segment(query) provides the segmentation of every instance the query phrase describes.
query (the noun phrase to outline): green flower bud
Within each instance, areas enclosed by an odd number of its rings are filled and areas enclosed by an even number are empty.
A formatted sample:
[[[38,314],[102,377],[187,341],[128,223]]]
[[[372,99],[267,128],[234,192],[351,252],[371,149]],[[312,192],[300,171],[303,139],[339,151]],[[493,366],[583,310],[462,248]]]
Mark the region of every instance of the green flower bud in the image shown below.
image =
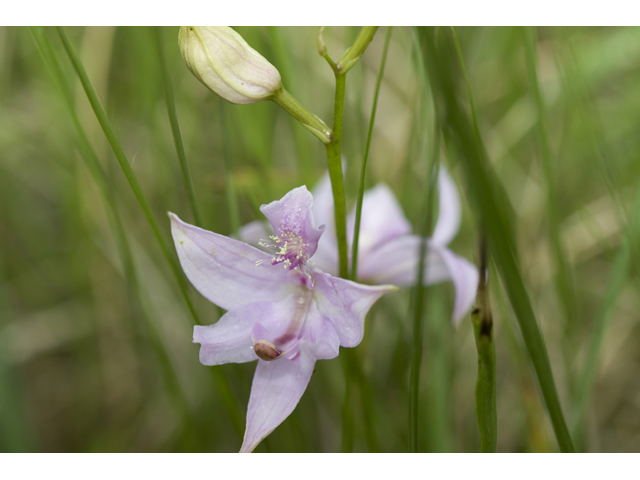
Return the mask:
[[[282,88],[281,77],[277,69],[255,50],[249,46],[239,34],[229,27],[206,27],[182,26],[179,33],[179,43],[182,55],[187,65],[192,72],[204,85],[224,99],[235,104],[247,104],[269,99]]]

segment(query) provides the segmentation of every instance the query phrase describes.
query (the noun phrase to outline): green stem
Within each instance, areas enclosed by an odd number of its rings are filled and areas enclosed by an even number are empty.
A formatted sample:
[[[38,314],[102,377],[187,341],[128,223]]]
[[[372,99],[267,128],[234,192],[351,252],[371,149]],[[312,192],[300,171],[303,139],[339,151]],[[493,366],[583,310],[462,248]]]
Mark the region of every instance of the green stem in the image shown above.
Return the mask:
[[[182,173],[185,187],[196,225],[202,227],[202,221],[197,207],[193,185],[187,162],[177,116],[174,97],[170,75],[166,64],[162,40],[160,27],[153,27],[157,49],[161,75],[164,89],[168,115],[173,136],[174,142]]]
[[[326,145],[329,172],[331,181],[334,203],[335,217],[339,256],[339,277],[348,279],[347,239],[346,228],[346,206],[341,157],[341,140],[344,104],[346,80],[346,76],[343,74],[336,73],[336,87],[333,134],[331,142]]]
[[[378,28],[376,25],[372,27],[364,27],[362,28],[352,46],[348,49],[345,52],[335,65],[335,72],[344,74],[355,65],[372,40]]]
[[[436,123],[431,153],[427,166],[427,172],[428,186],[426,190],[421,218],[421,238],[419,252],[419,260],[416,275],[416,282],[413,292],[413,323],[410,370],[409,401],[409,450],[412,454],[418,452],[420,374],[422,355],[422,346],[423,332],[422,321],[423,313],[428,297],[428,290],[424,286],[426,258],[428,248],[427,241],[431,228],[433,216],[434,195],[438,173],[438,165],[437,161],[440,147],[440,137]]]
[[[471,312],[478,357],[478,373],[476,387],[476,410],[482,453],[495,453],[497,440],[496,374],[495,342],[494,341],[492,316],[489,301],[489,294],[486,282],[487,274],[487,254],[484,233],[480,235],[480,257],[479,280],[476,299],[477,307]]]
[[[198,316],[188,294],[186,282],[180,269],[170,251],[163,237],[158,223],[144,195],[137,179],[119,142],[104,110],[93,88],[81,62],[62,27],[58,27],[58,31],[68,55],[81,82],[89,101],[100,124],[111,146],[125,176],[148,222],[151,227],[163,253],[166,258],[177,281],[181,292],[196,324],[200,324]]]
[[[270,98],[285,110],[325,144],[329,144],[332,140],[332,131],[320,118],[310,112],[287,91],[283,87]]]
[[[537,324],[533,309],[518,267],[516,245],[504,202],[499,201],[503,187],[491,169],[483,148],[478,143],[476,135],[456,97],[455,82],[448,56],[441,50],[447,48],[446,38],[440,38],[443,44],[436,48],[435,30],[428,28],[420,29],[422,50],[428,70],[434,101],[437,106],[443,133],[450,144],[458,149],[460,160],[467,172],[468,177],[472,202],[486,228],[488,245],[502,278],[518,321],[539,382],[543,398],[547,407],[560,449],[565,452],[573,452],[574,448],[559,401],[545,344]]]
[[[352,250],[352,264],[350,274],[353,281],[357,280],[357,264],[360,226],[361,222],[361,216],[365,183],[366,171],[372,135],[375,119],[380,88],[386,63],[386,60],[391,37],[392,27],[387,27],[385,35],[383,51],[380,68],[378,73],[369,125],[365,150],[360,179],[360,185],[356,208],[356,212]]]

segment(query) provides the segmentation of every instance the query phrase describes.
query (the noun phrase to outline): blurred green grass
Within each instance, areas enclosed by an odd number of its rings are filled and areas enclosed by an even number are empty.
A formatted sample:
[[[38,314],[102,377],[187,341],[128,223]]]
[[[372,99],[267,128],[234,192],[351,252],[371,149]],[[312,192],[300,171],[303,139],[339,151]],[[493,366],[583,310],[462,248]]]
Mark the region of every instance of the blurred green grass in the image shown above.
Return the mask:
[[[191,343],[192,321],[167,263],[144,218],[78,82],[55,30],[45,28],[74,97],[75,109],[110,183],[131,245],[140,288],[139,297],[177,376],[187,406],[176,404],[151,349],[150,338],[130,309],[127,282],[103,200],[80,154],[77,133],[27,28],[0,28],[0,322],[0,447],[2,451],[237,451],[240,443],[209,370],[198,362],[198,346]],[[574,398],[617,253],[621,252],[640,180],[640,62],[640,31],[636,28],[540,28],[533,44],[556,194],[553,208],[573,290],[575,322],[566,329],[564,298],[557,288],[554,255],[549,235],[547,198],[548,184],[539,150],[538,113],[527,66],[524,31],[518,28],[457,28],[482,138],[494,171],[504,187],[514,213],[510,219],[518,245],[520,269],[545,340],[565,417],[571,424]],[[231,235],[223,154],[228,147],[241,224],[260,218],[258,208],[305,182],[311,188],[327,169],[323,146],[270,102],[244,106],[226,105],[229,124],[222,128],[221,101],[195,80],[183,63],[177,44],[177,28],[161,29],[186,155],[204,228]],[[172,138],[152,30],[148,28],[66,28],[158,221],[166,242],[170,239],[166,210],[193,222]],[[433,107],[411,29],[396,28],[392,36],[369,158],[368,186],[383,180],[391,186],[416,229],[427,182],[425,164],[432,141]],[[448,283],[430,288],[424,331],[420,449],[426,451],[478,451],[474,399],[476,355],[469,317],[455,330],[449,323],[454,288]],[[587,403],[578,446],[588,451],[640,451],[639,305],[637,244],[631,244],[631,269],[622,280],[602,342],[593,392]],[[373,389],[374,428],[382,451],[406,451],[408,435],[408,387],[411,322],[408,290],[383,298],[370,312],[364,341],[356,350]],[[497,353],[498,451],[555,451],[557,447],[519,331],[502,285],[491,271]],[[243,28],[237,31],[281,71],[286,88],[326,122],[332,120],[334,80],[330,69],[315,50],[316,28]],[[337,360],[319,362],[309,387],[293,414],[259,447],[258,451],[339,451],[345,376]],[[355,201],[383,35],[379,33],[347,80],[343,150],[347,163],[346,189],[350,206]],[[458,157],[443,145],[443,156],[462,194],[464,212],[462,228],[451,248],[476,262],[477,225],[465,186],[469,180]],[[224,374],[244,416],[255,364],[215,366]],[[324,34],[330,52],[339,55],[357,35],[358,28],[329,28]],[[190,287],[191,299],[203,323],[214,323],[220,312]],[[355,451],[367,449],[362,412],[355,410]],[[463,77],[454,86],[463,105],[469,104]]]

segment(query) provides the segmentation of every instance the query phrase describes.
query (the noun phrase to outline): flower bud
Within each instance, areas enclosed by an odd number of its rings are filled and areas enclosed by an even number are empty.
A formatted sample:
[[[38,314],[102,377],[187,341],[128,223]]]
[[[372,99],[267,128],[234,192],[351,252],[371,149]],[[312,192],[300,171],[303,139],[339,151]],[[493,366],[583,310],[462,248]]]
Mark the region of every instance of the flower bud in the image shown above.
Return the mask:
[[[199,80],[212,91],[231,103],[240,104],[248,104],[268,99],[282,88],[281,77],[277,69],[255,50],[249,46],[241,36],[229,27],[204,27],[182,26],[179,33],[179,43],[182,55],[188,67]]]

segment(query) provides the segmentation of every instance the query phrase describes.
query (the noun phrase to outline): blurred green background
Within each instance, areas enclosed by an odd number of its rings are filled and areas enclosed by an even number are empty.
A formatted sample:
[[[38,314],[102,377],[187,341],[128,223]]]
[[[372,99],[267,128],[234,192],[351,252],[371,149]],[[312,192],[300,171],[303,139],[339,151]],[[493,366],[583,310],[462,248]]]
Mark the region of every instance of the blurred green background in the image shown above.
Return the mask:
[[[89,168],[73,120],[28,28],[0,28],[0,451],[238,451],[255,363],[206,367],[198,361],[199,345],[192,344],[193,321],[170,267],[121,170],[53,27],[37,31],[49,40],[76,115],[106,175],[111,200],[106,202]],[[478,120],[478,127],[491,164],[508,196],[520,255],[519,266],[547,346],[563,410],[579,449],[590,451],[640,451],[640,349],[638,244],[632,244],[630,267],[619,275],[605,328],[596,327],[633,212],[632,204],[640,183],[640,28],[541,28],[534,31],[532,45],[542,103],[537,105],[527,56],[526,31],[521,28],[457,28]],[[226,193],[235,190],[241,224],[261,218],[258,208],[302,184],[312,187],[327,170],[324,146],[272,102],[241,106],[225,104],[196,80],[183,63],[177,44],[178,27],[158,29],[173,87],[177,114],[204,228],[229,236],[234,228]],[[66,29],[172,250],[167,210],[193,223],[167,115],[155,31],[150,28],[75,27]],[[387,183],[395,193],[416,230],[426,185],[426,162],[433,140],[433,106],[413,29],[394,27],[373,136],[366,184]],[[420,451],[474,452],[480,448],[475,411],[476,350],[469,315],[456,329],[450,324],[453,286],[449,283],[430,287],[426,314],[420,398]],[[406,451],[408,434],[408,384],[412,318],[408,290],[384,297],[370,310],[364,342],[356,349],[372,393],[355,400],[353,427],[354,451]],[[502,285],[492,270],[490,281],[497,354],[498,451],[556,451],[558,447],[516,322]],[[333,115],[334,78],[330,68],[316,52],[317,27],[237,27],[238,33],[280,70],[286,88],[330,126]],[[345,380],[339,359],[318,362],[309,387],[293,413],[256,451],[340,451]],[[343,140],[348,208],[354,205],[384,33],[381,29],[358,64],[348,73]],[[464,221],[451,249],[476,263],[478,227],[465,187],[470,181],[455,153],[443,142],[440,156],[459,186]],[[131,285],[119,254],[121,244],[109,215],[114,205],[120,212],[138,286]],[[358,27],[330,27],[323,34],[334,59],[355,40]],[[587,396],[583,418],[574,409],[589,353],[598,343],[593,388]],[[213,323],[222,313],[189,286],[189,295],[203,324]],[[567,275],[565,289],[556,280],[558,260],[550,241],[550,228],[556,228]],[[541,151],[540,131],[545,132],[551,169],[545,172]],[[470,106],[463,76],[454,87],[462,104]],[[233,420],[224,405],[225,398],[240,414]],[[366,422],[362,405],[372,410],[374,422]],[[549,185],[556,199],[548,205]]]

